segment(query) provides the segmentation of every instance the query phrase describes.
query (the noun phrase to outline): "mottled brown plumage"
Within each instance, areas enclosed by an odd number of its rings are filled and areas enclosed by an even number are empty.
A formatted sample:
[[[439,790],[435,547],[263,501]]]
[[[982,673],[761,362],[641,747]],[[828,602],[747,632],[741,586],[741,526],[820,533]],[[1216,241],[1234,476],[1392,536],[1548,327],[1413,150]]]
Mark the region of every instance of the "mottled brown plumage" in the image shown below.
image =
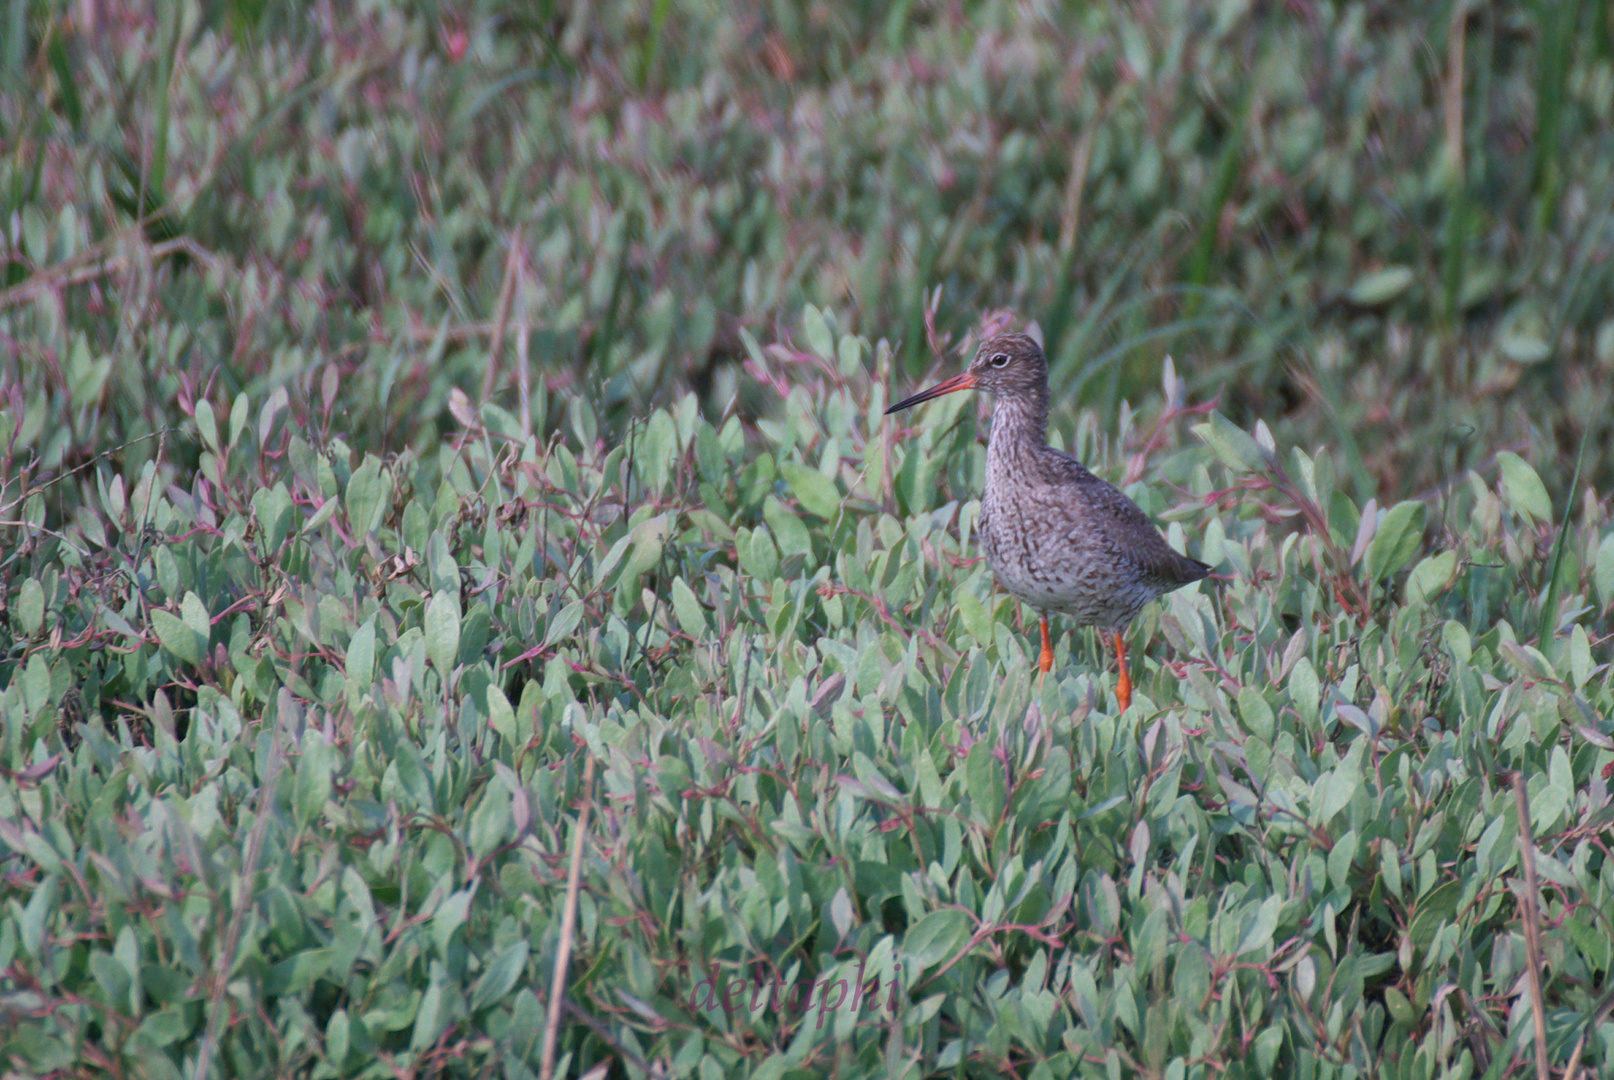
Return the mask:
[[[1091,473],[1074,458],[1045,444],[1048,404],[1046,361],[1037,341],[1021,333],[998,334],[982,343],[967,371],[890,407],[891,413],[939,395],[965,389],[979,389],[995,396],[979,530],[982,549],[999,582],[1012,594],[1039,610],[1042,639],[1040,667],[1045,674],[1053,663],[1046,616],[1052,611],[1112,633],[1121,663],[1117,694],[1123,711],[1131,700],[1123,631],[1140,609],[1158,596],[1206,577],[1210,567],[1173,550],[1142,510],[1116,488]]]

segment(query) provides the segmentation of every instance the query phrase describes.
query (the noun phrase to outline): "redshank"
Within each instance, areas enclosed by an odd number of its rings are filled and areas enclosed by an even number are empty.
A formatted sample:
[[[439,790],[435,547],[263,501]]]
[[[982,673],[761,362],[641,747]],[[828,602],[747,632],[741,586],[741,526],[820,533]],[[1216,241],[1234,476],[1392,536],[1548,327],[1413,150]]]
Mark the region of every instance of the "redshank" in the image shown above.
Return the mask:
[[[998,581],[1012,594],[1039,611],[1041,638],[1040,671],[1045,675],[1053,665],[1048,613],[1064,614],[1112,636],[1118,659],[1117,703],[1123,712],[1130,705],[1131,691],[1124,631],[1139,609],[1161,595],[1206,577],[1211,568],[1174,550],[1140,508],[1113,486],[1097,477],[1074,458],[1045,444],[1048,409],[1047,365],[1040,345],[1026,334],[1006,332],[983,341],[967,371],[890,406],[888,414],[951,392],[975,388],[995,396],[988,446],[986,476],[978,528],[982,549]]]

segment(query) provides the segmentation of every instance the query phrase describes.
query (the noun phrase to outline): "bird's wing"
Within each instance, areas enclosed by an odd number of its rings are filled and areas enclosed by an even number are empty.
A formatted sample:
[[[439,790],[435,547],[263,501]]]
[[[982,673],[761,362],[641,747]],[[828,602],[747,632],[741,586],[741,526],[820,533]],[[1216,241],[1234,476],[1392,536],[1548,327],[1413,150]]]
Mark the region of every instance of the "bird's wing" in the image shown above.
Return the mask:
[[[1050,449],[1049,461],[1072,487],[1081,505],[1079,511],[1121,552],[1131,559],[1145,577],[1163,585],[1180,586],[1205,578],[1210,568],[1204,564],[1181,554],[1172,548],[1148,516],[1130,499],[1115,487],[1093,474],[1071,456]]]

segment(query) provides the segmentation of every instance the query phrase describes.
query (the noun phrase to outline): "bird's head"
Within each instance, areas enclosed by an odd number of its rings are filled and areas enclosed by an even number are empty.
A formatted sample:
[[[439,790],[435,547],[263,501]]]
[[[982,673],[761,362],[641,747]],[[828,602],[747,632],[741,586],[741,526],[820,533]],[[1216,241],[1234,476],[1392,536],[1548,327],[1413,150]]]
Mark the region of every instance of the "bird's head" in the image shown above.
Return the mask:
[[[894,404],[887,410],[889,414],[945,394],[968,389],[975,389],[999,396],[1034,396],[1046,393],[1047,368],[1042,349],[1034,339],[1024,333],[1002,333],[983,341],[966,371]]]

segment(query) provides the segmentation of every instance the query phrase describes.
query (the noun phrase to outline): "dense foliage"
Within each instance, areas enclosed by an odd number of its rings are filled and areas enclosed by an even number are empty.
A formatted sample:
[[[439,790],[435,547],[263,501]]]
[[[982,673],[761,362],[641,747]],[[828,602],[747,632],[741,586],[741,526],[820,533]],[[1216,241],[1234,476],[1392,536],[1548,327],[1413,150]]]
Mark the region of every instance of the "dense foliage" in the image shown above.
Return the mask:
[[[610,431],[693,388],[708,412],[766,413],[772,398],[742,370],[741,326],[766,341],[808,302],[832,306],[865,337],[891,339],[910,377],[930,364],[923,321],[940,288],[939,325],[959,333],[984,309],[1012,306],[1044,326],[1060,399],[1112,411],[1151,392],[1167,351],[1195,392],[1226,389],[1227,415],[1305,446],[1333,446],[1356,494],[1422,491],[1507,447],[1569,473],[1585,422],[1601,415],[1614,362],[1610,244],[1614,210],[1614,68],[1608,0],[1407,5],[1180,0],[1134,5],[727,3],[351,4],[160,3],[146,11],[91,3],[16,3],[0,62],[0,203],[5,361],[30,421],[20,442],[52,471],[176,422],[203,387],[261,397],[282,386],[311,404],[334,369],[333,431],[379,452],[435,439],[454,385],[516,411],[516,338],[546,382],[596,399]],[[1596,483],[1614,482],[1613,457],[1592,454]],[[138,468],[156,449],[144,443],[125,452]]]
[[[1614,545],[1594,504],[1554,551],[1549,500],[1530,466],[1506,457],[1497,485],[1472,474],[1440,504],[1438,539],[1425,554],[1423,503],[1360,507],[1337,487],[1328,458],[1285,453],[1210,412],[1186,445],[1178,407],[1122,432],[1125,457],[1086,418],[1074,449],[1116,478],[1159,462],[1157,482],[1131,490],[1218,567],[1218,583],[1176,593],[1142,628],[1155,639],[1132,710],[1119,717],[1092,638],[1067,635],[1054,676],[1038,681],[1019,617],[969,543],[978,505],[937,491],[977,489],[985,465],[971,405],[933,405],[915,432],[893,429],[866,344],[807,312],[812,353],[758,349],[757,366],[796,387],[751,448],[737,419],[713,425],[688,396],[605,447],[586,401],[572,399],[566,432],[542,444],[489,405],[438,451],[435,488],[419,460],[313,450],[283,396],[196,409],[204,459],[188,486],[160,484],[157,466],[103,483],[65,534],[23,529],[7,597],[15,660],[7,690],[0,838],[12,852],[0,946],[14,1060],[40,1070],[89,1065],[171,1075],[210,1038],[236,1074],[530,1069],[558,933],[567,840],[585,755],[599,763],[564,1047],[574,1074],[597,1062],[699,1075],[936,1072],[1054,1076],[1124,1066],[1158,1075],[1367,1075],[1391,1052],[1417,1077],[1506,1063],[1528,1025],[1514,770],[1527,775],[1553,1059],[1614,1060],[1614,1028],[1594,997],[1608,983],[1614,686],[1593,653],[1614,588]],[[830,996],[857,971],[881,987],[852,1007]]]
[[[1614,344],[1605,309],[1614,170],[1607,4],[1093,6],[599,4],[412,8],[160,3],[148,10],[13,3],[0,52],[0,196],[6,210],[0,312],[0,1061],[22,1075],[531,1075],[539,1071],[574,842],[583,852],[558,1076],[1499,1077],[1550,1064],[1614,1073],[1614,680],[1609,669],[1614,551],[1600,415]],[[986,404],[961,395],[888,419],[882,409],[936,361],[955,366],[990,307],[1040,319],[1063,404],[1053,437],[1131,494],[1216,574],[1146,611],[1135,631],[1134,707],[1117,716],[1112,662],[1089,632],[1062,633],[1054,672],[1038,679],[1025,611],[995,588],[975,544]]]

